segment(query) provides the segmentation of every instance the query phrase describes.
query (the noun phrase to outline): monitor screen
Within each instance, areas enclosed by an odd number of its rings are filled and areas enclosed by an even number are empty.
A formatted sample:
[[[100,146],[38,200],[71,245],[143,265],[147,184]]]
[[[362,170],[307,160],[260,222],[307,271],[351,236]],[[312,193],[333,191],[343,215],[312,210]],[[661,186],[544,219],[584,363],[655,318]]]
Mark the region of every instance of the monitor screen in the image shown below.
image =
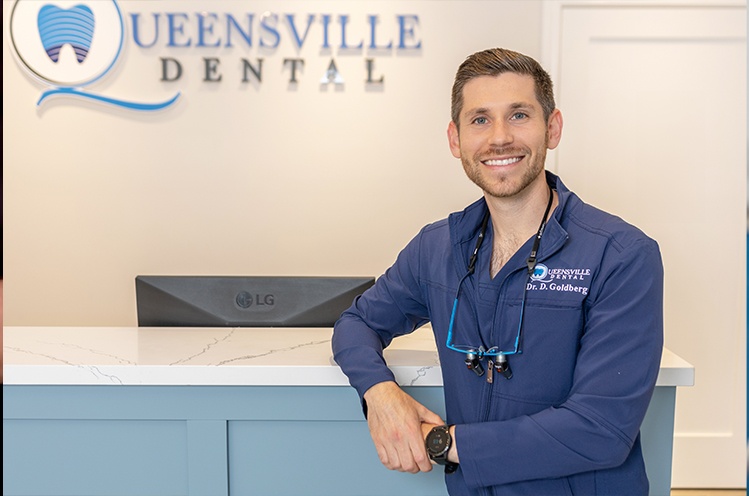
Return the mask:
[[[141,275],[136,277],[136,297],[138,326],[149,327],[332,327],[342,312],[351,305],[355,297],[374,284],[374,277],[251,276],[171,276]]]

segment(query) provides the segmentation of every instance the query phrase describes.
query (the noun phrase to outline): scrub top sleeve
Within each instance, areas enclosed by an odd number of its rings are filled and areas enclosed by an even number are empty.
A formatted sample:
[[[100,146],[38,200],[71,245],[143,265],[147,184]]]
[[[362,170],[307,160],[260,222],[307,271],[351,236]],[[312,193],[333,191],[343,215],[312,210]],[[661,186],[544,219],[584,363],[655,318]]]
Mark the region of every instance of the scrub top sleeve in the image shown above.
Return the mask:
[[[335,361],[347,376],[351,385],[356,389],[361,398],[370,387],[380,382],[395,380],[394,376],[387,366],[383,356],[383,351],[395,337],[410,333],[428,321],[427,307],[419,283],[420,246],[423,229],[401,252],[392,266],[363,294],[355,299],[351,307],[345,311],[335,325],[332,342]]]

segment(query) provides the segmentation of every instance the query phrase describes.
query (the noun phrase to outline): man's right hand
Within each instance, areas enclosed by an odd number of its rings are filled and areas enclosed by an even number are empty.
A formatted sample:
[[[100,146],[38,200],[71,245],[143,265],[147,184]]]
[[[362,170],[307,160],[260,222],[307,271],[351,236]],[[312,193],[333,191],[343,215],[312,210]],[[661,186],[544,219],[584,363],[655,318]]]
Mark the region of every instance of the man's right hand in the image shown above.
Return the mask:
[[[389,381],[376,384],[363,395],[367,405],[367,418],[371,436],[374,442],[380,460],[388,469],[411,473],[428,472],[432,469],[432,464],[427,454],[421,426],[424,423],[443,425],[443,420],[436,414],[405,393],[395,382]]]

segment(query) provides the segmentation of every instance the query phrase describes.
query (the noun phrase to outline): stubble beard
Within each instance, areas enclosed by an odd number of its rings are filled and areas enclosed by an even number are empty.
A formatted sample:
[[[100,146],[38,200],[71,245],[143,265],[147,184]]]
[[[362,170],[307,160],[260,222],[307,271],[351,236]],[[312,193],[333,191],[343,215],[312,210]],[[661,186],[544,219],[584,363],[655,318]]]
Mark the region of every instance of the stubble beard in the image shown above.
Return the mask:
[[[515,179],[514,174],[510,175],[504,174],[489,176],[481,173],[484,166],[481,162],[482,156],[511,155],[518,152],[523,153],[526,158],[530,156],[529,149],[493,149],[486,153],[477,153],[473,158],[461,153],[461,161],[465,172],[469,179],[473,182],[487,194],[497,198],[504,198],[513,197],[527,188],[545,170],[545,162],[548,139],[548,134],[543,145],[537,149],[530,163],[522,172],[519,178]]]

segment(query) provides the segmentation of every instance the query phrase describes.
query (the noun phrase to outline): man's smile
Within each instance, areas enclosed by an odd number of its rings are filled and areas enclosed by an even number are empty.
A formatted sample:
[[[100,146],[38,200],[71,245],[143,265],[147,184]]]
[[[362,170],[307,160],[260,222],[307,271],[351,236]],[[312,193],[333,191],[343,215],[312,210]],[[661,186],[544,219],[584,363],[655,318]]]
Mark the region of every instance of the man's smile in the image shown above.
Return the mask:
[[[519,162],[524,157],[511,157],[504,159],[493,159],[482,161],[483,164],[489,166],[505,166],[513,164]]]

